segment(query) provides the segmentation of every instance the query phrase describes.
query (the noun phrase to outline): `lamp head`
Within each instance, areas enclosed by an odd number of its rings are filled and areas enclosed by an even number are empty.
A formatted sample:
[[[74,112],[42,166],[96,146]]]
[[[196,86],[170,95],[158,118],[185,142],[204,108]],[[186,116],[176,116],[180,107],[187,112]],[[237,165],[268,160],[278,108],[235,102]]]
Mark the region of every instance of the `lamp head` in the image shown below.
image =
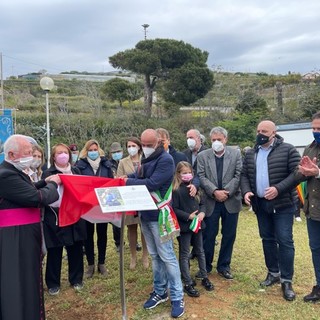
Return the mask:
[[[54,87],[54,81],[49,77],[42,77],[40,81],[40,87],[45,91],[51,91]]]

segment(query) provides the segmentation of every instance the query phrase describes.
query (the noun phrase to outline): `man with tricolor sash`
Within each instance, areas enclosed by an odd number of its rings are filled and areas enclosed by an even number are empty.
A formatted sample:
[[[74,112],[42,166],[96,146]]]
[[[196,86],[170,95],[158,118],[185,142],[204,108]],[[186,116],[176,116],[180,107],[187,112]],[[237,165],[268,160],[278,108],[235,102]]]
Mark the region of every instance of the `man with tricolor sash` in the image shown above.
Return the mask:
[[[173,239],[179,235],[180,229],[175,215],[171,207],[172,182],[175,168],[174,162],[172,158],[164,149],[156,131],[152,129],[146,129],[141,136],[141,142],[144,155],[142,159],[141,164],[136,173],[129,175],[126,179],[126,185],[145,185],[151,194],[159,210],[145,211],[140,212],[141,226],[147,245],[148,251],[152,258],[153,278],[153,291],[144,305],[144,309],[151,309],[155,307],[159,304],[168,300],[168,290],[169,288],[172,308],[171,311],[171,317],[178,318],[184,314],[184,309],[183,290],[179,266],[174,250],[173,243]]]

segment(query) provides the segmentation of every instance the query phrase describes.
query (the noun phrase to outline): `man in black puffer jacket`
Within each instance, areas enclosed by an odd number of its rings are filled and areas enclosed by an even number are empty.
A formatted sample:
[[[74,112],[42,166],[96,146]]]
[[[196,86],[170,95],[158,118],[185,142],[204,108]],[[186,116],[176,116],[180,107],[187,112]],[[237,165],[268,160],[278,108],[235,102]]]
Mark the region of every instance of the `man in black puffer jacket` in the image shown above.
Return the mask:
[[[292,288],[292,281],[294,266],[294,246],[292,230],[294,213],[296,209],[296,204],[294,196],[294,191],[296,186],[299,182],[294,173],[300,161],[300,156],[295,147],[290,144],[283,142],[283,138],[276,134],[276,127],[274,123],[270,121],[261,121],[257,127],[256,146],[247,152],[244,159],[241,177],[241,190],[246,204],[252,206],[257,217],[260,236],[262,240],[265,261],[268,272],[266,279],[260,285],[264,287],[269,286],[281,282],[283,296],[286,300],[291,301],[295,299],[295,294]]]

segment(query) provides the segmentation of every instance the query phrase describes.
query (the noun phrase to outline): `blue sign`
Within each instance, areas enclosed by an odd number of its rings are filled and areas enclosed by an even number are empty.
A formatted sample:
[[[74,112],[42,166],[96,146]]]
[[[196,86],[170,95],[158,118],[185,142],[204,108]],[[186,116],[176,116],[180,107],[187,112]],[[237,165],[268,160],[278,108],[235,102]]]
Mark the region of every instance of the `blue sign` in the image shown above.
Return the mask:
[[[7,138],[13,134],[13,129],[12,114],[12,110],[8,109],[3,109],[5,110],[0,110],[0,163],[4,160],[3,145]]]

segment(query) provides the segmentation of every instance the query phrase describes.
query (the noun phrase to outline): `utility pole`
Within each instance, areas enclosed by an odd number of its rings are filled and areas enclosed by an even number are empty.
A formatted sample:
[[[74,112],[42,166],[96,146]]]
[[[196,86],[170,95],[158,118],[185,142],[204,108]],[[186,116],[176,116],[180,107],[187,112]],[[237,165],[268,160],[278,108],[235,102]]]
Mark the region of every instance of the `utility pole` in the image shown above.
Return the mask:
[[[148,39],[147,38],[147,29],[149,26],[149,24],[143,24],[142,26],[144,29],[144,40]]]
[[[282,82],[278,81],[277,80],[275,87],[276,87],[277,95],[277,101],[278,111],[281,113],[279,114],[284,114],[283,101],[283,93]]]

